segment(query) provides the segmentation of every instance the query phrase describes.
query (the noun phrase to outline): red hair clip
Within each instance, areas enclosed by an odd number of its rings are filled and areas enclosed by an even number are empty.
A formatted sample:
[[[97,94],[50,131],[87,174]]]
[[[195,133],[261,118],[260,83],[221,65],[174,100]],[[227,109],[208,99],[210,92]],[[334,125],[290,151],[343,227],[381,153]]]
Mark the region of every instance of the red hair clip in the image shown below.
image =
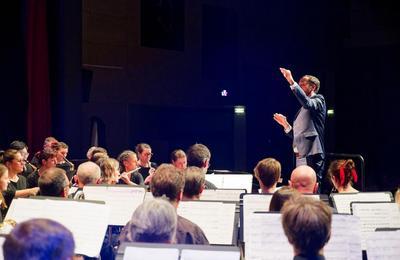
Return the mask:
[[[356,184],[358,180],[358,177],[355,169],[354,168],[351,170],[353,179]]]
[[[343,164],[339,169],[339,177],[340,185],[342,186],[344,185],[345,177],[344,169]]]

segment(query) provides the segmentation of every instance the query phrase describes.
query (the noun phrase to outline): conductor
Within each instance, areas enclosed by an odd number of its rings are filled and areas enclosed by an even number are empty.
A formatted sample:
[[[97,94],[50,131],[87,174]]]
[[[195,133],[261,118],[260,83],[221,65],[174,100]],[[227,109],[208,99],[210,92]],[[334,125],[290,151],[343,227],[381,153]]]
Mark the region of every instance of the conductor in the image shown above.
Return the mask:
[[[279,68],[282,74],[288,82],[293,93],[299,102],[301,107],[296,115],[292,127],[288,122],[284,115],[277,113],[273,115],[274,120],[282,126],[286,134],[293,139],[293,151],[296,158],[296,167],[302,165],[307,165],[311,167],[315,170],[319,182],[321,182],[323,176],[325,155],[324,144],[324,127],[326,115],[326,106],[324,97],[320,94],[317,94],[320,87],[320,80],[314,76],[308,75],[303,76],[298,83],[294,81],[291,71],[284,68]]]

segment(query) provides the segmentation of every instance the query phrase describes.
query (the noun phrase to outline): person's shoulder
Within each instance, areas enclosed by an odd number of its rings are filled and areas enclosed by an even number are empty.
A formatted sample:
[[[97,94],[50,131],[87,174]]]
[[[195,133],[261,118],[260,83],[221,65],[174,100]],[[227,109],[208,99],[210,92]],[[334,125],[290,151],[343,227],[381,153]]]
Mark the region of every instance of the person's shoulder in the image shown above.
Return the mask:
[[[201,232],[203,233],[203,230],[195,223],[179,215],[178,216],[178,226],[180,225],[186,227],[186,228]]]
[[[21,175],[18,176],[19,178],[17,182],[17,186],[18,188],[22,188],[25,189],[27,182],[27,178]]]
[[[35,176],[39,176],[38,170],[35,170],[35,171],[29,174],[26,178],[27,180],[37,177]]]
[[[34,187],[35,186],[37,186],[37,184],[39,177],[38,171],[35,171],[33,172],[26,177],[25,182],[26,182],[28,186],[30,186]],[[32,185],[35,185],[33,186]]]
[[[158,164],[154,162],[150,162],[151,169],[152,168],[157,168],[158,166]]]
[[[320,99],[324,101],[325,101],[325,99],[323,95],[318,93],[310,97],[312,99]]]
[[[218,189],[213,183],[207,180],[205,180],[205,189]]]
[[[209,244],[208,240],[205,235],[203,231],[198,225],[187,219],[183,217],[178,215],[177,228],[177,233],[176,237],[177,239],[177,243],[182,244]]]
[[[26,182],[27,178],[24,176],[20,175],[18,176],[19,180],[18,181],[22,182]]]

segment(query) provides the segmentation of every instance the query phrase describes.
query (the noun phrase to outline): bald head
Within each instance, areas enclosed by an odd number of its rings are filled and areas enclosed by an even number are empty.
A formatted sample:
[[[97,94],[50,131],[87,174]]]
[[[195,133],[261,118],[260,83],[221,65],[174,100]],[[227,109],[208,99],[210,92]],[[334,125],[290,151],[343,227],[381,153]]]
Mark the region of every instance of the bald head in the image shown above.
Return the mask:
[[[310,167],[306,165],[302,165],[295,168],[292,172],[291,177],[289,183],[290,186],[295,189],[301,193],[316,193],[318,189],[318,187],[316,175],[315,171]]]
[[[92,184],[96,184],[100,178],[101,176],[101,172],[100,167],[96,164],[92,162],[88,161],[90,162],[85,162],[79,165],[78,169],[77,170],[77,174],[80,188],[81,187],[85,186],[83,185]]]

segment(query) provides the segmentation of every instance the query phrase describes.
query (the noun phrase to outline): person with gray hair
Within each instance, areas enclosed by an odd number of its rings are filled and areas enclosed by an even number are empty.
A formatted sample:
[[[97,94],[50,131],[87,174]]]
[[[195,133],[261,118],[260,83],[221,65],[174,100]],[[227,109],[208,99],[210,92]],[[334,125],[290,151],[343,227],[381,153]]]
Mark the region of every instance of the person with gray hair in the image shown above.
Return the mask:
[[[40,195],[45,196],[60,197],[64,197],[64,198],[68,197],[69,185],[69,181],[66,174],[65,170],[59,168],[53,167],[45,170],[39,178],[38,183],[40,191]]]
[[[85,185],[90,184],[97,184],[99,181],[101,177],[101,170],[99,166],[95,163],[90,161],[83,163],[79,165],[77,171],[77,175],[78,189],[73,193],[71,197],[75,199],[84,199],[83,188]]]
[[[167,201],[161,198],[156,198],[154,199],[143,202],[134,212],[131,219],[126,226],[127,233],[125,239],[120,242],[139,242],[162,243],[174,243],[177,225],[177,216],[175,208]]]

